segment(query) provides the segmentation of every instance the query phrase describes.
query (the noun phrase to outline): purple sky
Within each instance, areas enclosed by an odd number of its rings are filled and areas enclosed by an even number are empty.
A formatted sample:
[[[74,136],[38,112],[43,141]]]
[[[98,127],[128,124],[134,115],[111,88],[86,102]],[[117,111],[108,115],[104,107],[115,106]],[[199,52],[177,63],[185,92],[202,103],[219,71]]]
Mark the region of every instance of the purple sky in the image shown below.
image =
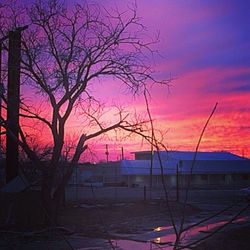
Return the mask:
[[[159,0],[153,1],[137,0],[138,13],[142,18],[142,22],[147,26],[150,33],[160,32],[160,41],[157,47],[162,57],[155,58],[155,68],[161,78],[167,78],[171,75],[174,79],[169,90],[156,87],[153,91],[151,107],[158,126],[167,130],[166,142],[170,148],[194,150],[200,131],[215,103],[219,103],[216,113],[205,135],[201,149],[208,150],[226,150],[250,156],[250,56],[249,52],[250,46],[250,1],[184,1]],[[106,8],[116,5],[121,8],[132,2],[128,1],[100,1]],[[143,105],[143,101],[137,100],[137,106]]]
[[[170,76],[174,78],[169,88],[157,86],[153,88],[151,94],[150,106],[156,127],[167,132],[165,142],[169,149],[188,150],[194,150],[201,131],[215,103],[219,103],[215,114],[204,136],[200,150],[226,150],[250,157],[250,33],[250,1],[211,0],[207,1],[171,0],[136,0],[138,14],[152,36],[158,32],[160,33],[160,41],[155,47],[161,55],[155,57],[153,62],[157,77],[167,80]],[[105,80],[92,90],[95,94],[110,104],[119,102],[131,110],[135,109],[139,112],[145,112],[145,104],[143,99],[139,97],[135,99],[126,93],[123,88],[115,82]],[[105,158],[105,143],[109,143],[115,160],[119,155],[117,148],[124,146],[129,158],[129,152],[144,149],[149,149],[149,145],[141,146],[140,141],[133,139],[118,143],[114,137],[110,142],[105,141],[95,149],[99,148],[99,159]],[[135,2],[127,0],[89,1],[90,2],[99,3],[107,9],[117,6],[121,11]],[[69,126],[74,132],[81,127],[80,121],[72,120]],[[72,1],[65,0],[70,8]]]

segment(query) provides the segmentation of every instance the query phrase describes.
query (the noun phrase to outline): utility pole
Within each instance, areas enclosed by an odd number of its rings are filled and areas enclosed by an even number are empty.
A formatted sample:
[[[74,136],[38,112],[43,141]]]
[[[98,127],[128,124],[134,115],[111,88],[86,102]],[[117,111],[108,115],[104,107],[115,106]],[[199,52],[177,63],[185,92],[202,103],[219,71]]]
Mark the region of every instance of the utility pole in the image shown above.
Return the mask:
[[[150,173],[150,178],[149,183],[150,181],[149,185],[150,193],[150,201],[152,198],[152,188],[153,184],[152,186],[153,182],[153,158],[154,154],[153,145],[153,139],[152,139],[151,146],[150,161],[150,171],[149,175]],[[152,134],[152,138],[153,138],[153,132]]]
[[[177,162],[176,171],[176,201],[179,202],[179,165]]]
[[[107,164],[109,161],[109,157],[108,144],[105,145],[106,149],[106,153],[105,151],[106,157]]]
[[[18,175],[18,146],[19,124],[19,117],[20,95],[20,73],[21,51],[21,32],[28,27],[26,26],[20,27],[14,30],[9,32],[8,36],[9,40],[8,68],[8,77],[7,100],[7,126],[6,149],[6,183],[10,182],[13,179]]]
[[[124,150],[122,146],[121,150],[122,154],[121,156],[121,160],[124,160]]]

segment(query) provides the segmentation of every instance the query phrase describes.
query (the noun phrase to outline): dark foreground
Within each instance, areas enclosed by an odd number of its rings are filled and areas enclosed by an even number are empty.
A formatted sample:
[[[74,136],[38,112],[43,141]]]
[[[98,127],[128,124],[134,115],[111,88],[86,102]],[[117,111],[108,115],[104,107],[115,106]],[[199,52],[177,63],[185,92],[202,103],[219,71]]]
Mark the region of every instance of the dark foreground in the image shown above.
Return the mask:
[[[49,249],[57,250],[62,249],[84,249],[107,250],[112,249],[111,245],[111,241],[115,244],[120,242],[122,238],[122,244],[135,242],[136,238],[130,235],[139,235],[139,239],[145,242],[138,242],[130,247],[123,248],[124,244],[115,249],[138,250],[159,249],[172,249],[163,245],[148,244],[146,237],[155,234],[154,229],[161,227],[165,228],[166,232],[171,224],[170,215],[165,203],[161,200],[157,200],[144,202],[125,202],[114,200],[96,202],[90,201],[83,201],[77,204],[69,204],[60,211],[59,222],[59,227],[55,230],[43,230],[39,229],[35,230],[22,232],[13,230],[9,232],[2,230],[0,236],[0,250],[13,249],[24,250],[29,250],[34,249],[38,250]],[[200,250],[207,250],[214,249],[219,250],[226,249],[230,250],[239,249],[250,249],[250,230],[249,217],[250,213],[249,208],[244,215],[247,219],[243,224],[231,227],[227,227],[222,231],[198,245],[193,249]],[[188,224],[206,217],[236,201],[237,196],[231,195],[231,199],[226,198],[224,193],[216,192],[217,196],[208,194],[203,196],[203,200],[196,194],[191,203],[186,207],[185,214]],[[169,202],[174,218],[181,218],[183,205],[175,202]],[[237,206],[233,210],[218,218],[218,221],[228,218],[237,212],[241,206],[245,206],[247,202],[237,202]],[[156,236],[157,242],[159,238]]]
[[[2,230],[0,236],[0,250],[12,249],[25,250],[37,249],[35,250],[50,249],[56,250],[63,249],[112,249],[109,241],[117,239],[128,239],[127,235],[144,233],[152,230],[157,227],[170,224],[170,217],[165,204],[161,201],[151,202],[141,202],[117,203],[109,201],[97,203],[86,202],[78,205],[69,205],[60,211],[59,226],[55,229],[45,230],[41,229],[25,232]],[[170,205],[174,216],[177,217],[181,215],[182,205],[171,201]],[[197,214],[200,210],[188,205],[186,209],[187,216],[191,216]]]
[[[62,210],[60,216],[60,221],[62,225],[65,225],[81,235],[89,237],[94,237],[107,238],[112,234],[112,238],[116,234],[133,234],[147,231],[163,225],[167,225],[171,223],[169,213],[165,203],[158,201],[153,202],[142,202],[118,203],[108,202],[95,204],[93,203],[84,203],[77,206],[71,206]],[[181,214],[183,205],[175,202],[170,202],[170,206],[174,217],[179,217]],[[188,205],[186,208],[186,215],[191,216],[201,211],[193,206]]]
[[[250,248],[250,225],[246,226],[243,226],[240,228],[231,229],[231,230],[220,233],[219,233],[212,238],[200,244],[196,247],[193,249],[198,250],[209,250],[213,249],[220,250],[249,250]]]

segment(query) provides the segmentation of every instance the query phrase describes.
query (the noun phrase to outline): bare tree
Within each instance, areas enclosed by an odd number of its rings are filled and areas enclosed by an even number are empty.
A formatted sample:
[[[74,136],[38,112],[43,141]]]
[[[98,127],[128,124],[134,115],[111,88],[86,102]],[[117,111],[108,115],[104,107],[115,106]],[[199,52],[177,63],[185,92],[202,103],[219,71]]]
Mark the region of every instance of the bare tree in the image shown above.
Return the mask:
[[[82,154],[86,150],[88,141],[96,137],[115,129],[121,129],[130,133],[136,133],[148,138],[144,133],[145,120],[130,120],[130,114],[119,109],[114,123],[102,124],[95,112],[89,112],[89,108],[95,98],[89,92],[90,84],[96,84],[103,79],[113,78],[124,84],[131,90],[131,94],[136,94],[145,83],[156,83],[148,58],[153,53],[152,46],[156,41],[146,36],[145,29],[137,15],[135,6],[129,7],[127,11],[121,13],[116,9],[109,11],[98,5],[85,3],[75,5],[68,9],[57,0],[49,1],[37,1],[27,8],[21,8],[16,5],[6,5],[1,10],[1,33],[3,37],[10,29],[14,29],[19,26],[28,24],[29,28],[23,32],[22,45],[21,73],[24,86],[28,86],[30,90],[46,103],[46,114],[38,111],[27,104],[24,97],[21,106],[21,116],[26,120],[35,120],[45,126],[50,133],[52,144],[51,156],[46,166],[29,144],[24,126],[20,126],[19,132],[20,138],[16,138],[19,144],[38,169],[43,171],[43,185],[42,185],[44,204],[48,204],[47,209],[50,215],[56,215],[57,208],[64,188],[72,173],[73,168],[78,162]],[[72,156],[68,169],[54,189],[51,184],[61,163],[61,159],[65,146],[66,124],[74,111],[79,108],[80,102],[83,118],[95,124],[96,131],[90,130],[87,125],[84,132],[71,147]],[[6,127],[4,116],[1,116],[2,124]],[[3,47],[8,51],[8,44],[3,42]],[[159,81],[164,84],[168,82]]]

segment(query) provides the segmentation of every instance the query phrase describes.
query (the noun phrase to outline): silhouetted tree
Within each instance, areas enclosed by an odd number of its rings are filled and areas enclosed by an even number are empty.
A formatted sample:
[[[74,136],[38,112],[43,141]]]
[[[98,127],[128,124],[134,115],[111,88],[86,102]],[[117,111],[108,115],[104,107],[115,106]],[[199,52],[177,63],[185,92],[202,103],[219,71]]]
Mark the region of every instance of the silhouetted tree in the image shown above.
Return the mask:
[[[29,25],[29,28],[22,33],[22,50],[21,71],[23,84],[31,89],[33,93],[46,102],[47,113],[34,107],[23,98],[21,106],[21,116],[25,119],[36,120],[45,126],[50,131],[52,142],[51,156],[46,166],[27,141],[28,132],[24,126],[20,126],[18,142],[28,157],[43,174],[42,194],[47,209],[54,222],[63,190],[82,154],[86,150],[88,141],[112,130],[121,129],[130,133],[136,133],[148,138],[144,133],[145,120],[130,119],[130,115],[119,108],[113,123],[105,124],[100,119],[102,106],[89,91],[90,84],[109,77],[123,83],[131,90],[131,94],[137,93],[147,83],[157,83],[153,77],[153,72],[150,66],[148,57],[153,53],[151,46],[155,41],[146,36],[146,30],[137,15],[135,6],[130,8],[125,12],[120,12],[116,9],[108,10],[101,6],[87,3],[73,5],[68,8],[58,0],[50,1],[36,1],[31,6],[22,8],[16,4],[3,6],[1,10],[1,33],[3,37],[8,31],[22,25]],[[53,181],[60,166],[65,144],[66,124],[75,109],[81,109],[82,119],[88,121],[89,126],[84,127],[84,132],[71,148],[71,159],[67,171],[56,185]],[[5,41],[3,47],[8,51],[8,45]],[[3,126],[5,126],[5,120],[2,116]]]

